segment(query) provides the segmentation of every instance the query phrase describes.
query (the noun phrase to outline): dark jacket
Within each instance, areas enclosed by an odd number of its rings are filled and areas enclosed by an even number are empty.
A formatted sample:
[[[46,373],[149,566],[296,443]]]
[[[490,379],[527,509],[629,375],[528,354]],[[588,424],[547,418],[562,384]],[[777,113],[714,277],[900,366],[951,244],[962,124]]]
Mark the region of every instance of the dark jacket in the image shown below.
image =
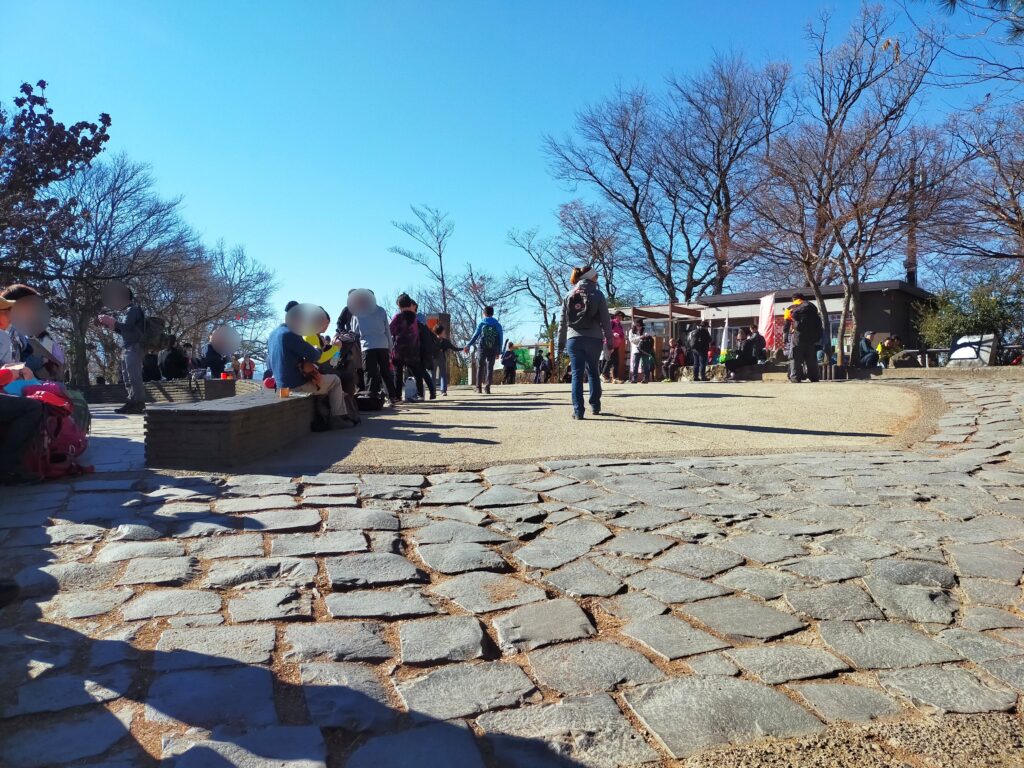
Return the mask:
[[[129,346],[142,343],[144,338],[145,330],[145,317],[141,308],[136,305],[132,304],[127,308],[123,322],[115,323],[114,330],[121,335],[124,346]]]
[[[506,350],[501,357],[502,366],[507,369],[516,369],[518,365],[518,359],[514,351],[510,350]]]
[[[212,344],[208,344],[206,348],[205,356],[203,361],[206,367],[210,370],[212,378],[219,378],[225,369],[227,358],[216,351],[212,346]]]
[[[707,353],[710,349],[712,338],[709,329],[699,326],[689,333],[688,342],[688,346],[693,350],[700,352]]]
[[[763,344],[763,337],[755,337],[747,338],[742,344],[738,352],[737,357],[738,362],[743,365],[753,365],[757,363],[758,359],[758,346],[757,339],[760,338]]]
[[[180,348],[175,347],[173,348],[161,350],[158,356],[158,364],[161,376],[165,379],[169,380],[185,378],[188,372],[188,362]]]
[[[784,331],[791,331],[791,344],[795,347],[802,347],[811,346],[821,343],[822,335],[822,330],[820,313],[814,303],[809,301],[804,301],[798,304],[794,304],[786,309],[784,315],[787,319],[784,325]]]

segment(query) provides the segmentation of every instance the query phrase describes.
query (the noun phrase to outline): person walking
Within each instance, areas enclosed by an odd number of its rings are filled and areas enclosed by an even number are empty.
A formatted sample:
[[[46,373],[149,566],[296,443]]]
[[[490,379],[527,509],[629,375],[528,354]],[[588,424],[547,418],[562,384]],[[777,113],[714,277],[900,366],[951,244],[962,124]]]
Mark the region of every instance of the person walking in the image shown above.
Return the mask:
[[[690,333],[687,341],[690,349],[690,356],[693,369],[693,381],[708,381],[707,368],[712,340],[707,321],[701,320]]]
[[[533,364],[534,376],[533,383],[538,384],[541,382],[543,365],[544,363],[544,353],[539,349],[537,349],[533,359]]]
[[[435,328],[437,354],[435,362],[435,381],[442,397],[447,396],[449,379],[449,352],[458,352],[459,348],[448,338],[448,329],[438,323]]]
[[[626,333],[622,324],[625,316],[622,311],[618,309],[611,318],[611,324],[613,339],[613,345],[608,351],[602,373],[605,382],[613,382],[618,383],[618,374],[622,356],[624,352],[626,341]]]
[[[131,289],[125,288],[127,295],[127,305],[124,311],[124,319],[120,321],[109,315],[104,314],[99,316],[98,321],[107,328],[113,330],[121,336],[123,345],[121,366],[122,380],[128,391],[128,402],[114,412],[121,414],[140,414],[145,412],[145,392],[143,382],[143,361],[144,351],[143,344],[145,333],[145,315],[134,299],[134,295]]]
[[[799,383],[805,378],[817,383],[819,376],[816,349],[821,343],[822,333],[821,315],[813,302],[808,302],[803,293],[795,293],[791,305],[784,310],[784,333],[790,334],[791,344],[789,378],[792,383]]]
[[[503,369],[503,385],[515,384],[515,376],[518,364],[518,359],[514,349],[514,344],[510,341],[507,345],[505,352],[502,354],[501,361]]]
[[[386,394],[390,403],[396,403],[399,398],[394,378],[390,372],[391,364],[390,360],[393,344],[388,315],[385,309],[376,303],[375,293],[368,289],[354,289],[349,292],[347,308],[352,312],[349,321],[349,329],[358,336],[366,385],[369,392],[373,394]]]
[[[463,351],[467,354],[472,347],[479,342],[478,353],[478,373],[476,389],[478,393],[484,392],[489,395],[493,377],[493,372],[496,359],[503,347],[503,330],[501,325],[494,317],[494,307],[489,305],[484,307],[483,312],[484,316]]]
[[[583,395],[584,373],[589,380],[589,402],[594,416],[601,413],[602,386],[599,358],[603,346],[609,348],[614,344],[612,328],[606,298],[597,285],[598,273],[592,266],[574,268],[570,281],[574,287],[563,301],[558,346],[560,355],[564,350],[568,353],[572,372],[572,395],[573,419],[580,420],[584,419],[585,410]]]

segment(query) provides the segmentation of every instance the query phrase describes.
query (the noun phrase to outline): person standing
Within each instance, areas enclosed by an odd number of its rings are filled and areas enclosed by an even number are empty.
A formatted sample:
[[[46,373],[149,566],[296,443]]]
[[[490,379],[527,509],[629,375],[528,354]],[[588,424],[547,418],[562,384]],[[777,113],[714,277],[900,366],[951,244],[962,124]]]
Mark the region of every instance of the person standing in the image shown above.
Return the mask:
[[[597,286],[598,273],[594,267],[574,268],[570,281],[574,287],[563,301],[558,345],[560,354],[564,351],[568,352],[572,373],[572,396],[573,418],[581,421],[584,417],[583,385],[585,372],[589,382],[589,403],[594,415],[600,415],[602,390],[599,357],[603,346],[609,348],[614,344],[612,328],[606,298]]]
[[[404,396],[408,399],[414,399],[406,395],[404,390],[405,376],[411,376],[417,383],[426,377],[421,355],[421,343],[419,334],[420,324],[417,319],[415,302],[405,292],[398,297],[397,305],[399,310],[390,321],[389,328],[392,340],[392,361],[394,368],[394,385],[399,397]],[[421,384],[417,384],[417,394],[422,397],[420,390]]]
[[[645,334],[645,327],[642,319],[634,318],[628,334],[628,339],[630,347],[630,358],[629,365],[630,383],[636,384],[638,380],[638,374],[642,361],[643,354],[641,348],[641,343]]]
[[[534,356],[533,361],[534,378],[532,383],[537,384],[541,382],[544,359],[544,353],[539,349],[537,349]]]
[[[689,334],[688,343],[690,350],[691,363],[693,367],[693,381],[708,381],[707,368],[712,340],[707,321],[701,320]]]
[[[800,383],[805,377],[816,383],[819,377],[816,348],[822,341],[822,326],[820,313],[814,303],[807,301],[803,293],[794,293],[792,304],[784,310],[784,333],[790,333],[791,345],[789,378],[792,383]]]
[[[390,403],[396,403],[399,398],[394,379],[390,372],[390,360],[393,344],[387,312],[384,308],[377,305],[374,293],[367,289],[354,289],[349,296],[349,307],[352,313],[350,324],[351,331],[359,336],[365,380],[369,393],[386,393]]]
[[[255,364],[251,357],[247,353],[242,360],[241,375],[243,380],[252,380],[254,376]]]
[[[227,358],[215,349],[213,341],[213,333],[211,333],[208,339],[203,362],[206,368],[209,368],[211,379],[220,379],[225,370],[228,361]]]
[[[518,359],[514,349],[514,345],[510,340],[505,351],[502,355],[501,361],[503,369],[503,385],[515,384],[515,375],[518,364]]]
[[[618,375],[621,358],[625,348],[626,340],[626,333],[622,324],[625,316],[622,311],[618,309],[611,318],[611,324],[613,339],[613,345],[608,351],[603,371],[604,381],[609,383],[613,382],[618,383]]]
[[[128,402],[114,412],[121,414],[140,414],[145,412],[145,392],[143,382],[143,361],[144,353],[143,344],[145,332],[145,316],[142,309],[136,304],[132,290],[126,288],[128,301],[122,321],[117,321],[110,315],[100,315],[98,321],[107,328],[113,330],[121,336],[123,345],[121,366],[122,380],[128,391]]]
[[[503,347],[503,330],[501,325],[494,317],[494,307],[489,305],[484,307],[483,312],[484,316],[463,351],[468,354],[470,348],[479,342],[478,351],[478,375],[476,389],[478,393],[483,392],[489,395],[493,377],[493,372],[496,359]]]
[[[542,365],[542,369],[543,383],[546,384],[550,381],[554,367],[554,364],[551,353],[547,353],[544,361]]]

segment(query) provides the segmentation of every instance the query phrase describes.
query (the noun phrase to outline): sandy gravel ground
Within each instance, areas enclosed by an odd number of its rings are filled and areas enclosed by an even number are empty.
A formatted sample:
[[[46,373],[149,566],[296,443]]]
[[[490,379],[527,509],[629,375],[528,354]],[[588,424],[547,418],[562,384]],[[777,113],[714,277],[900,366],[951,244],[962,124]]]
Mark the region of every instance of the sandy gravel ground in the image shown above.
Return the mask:
[[[572,421],[569,385],[493,387],[493,395],[478,395],[469,388],[454,388],[448,397],[431,402],[406,404],[371,416],[357,429],[316,435],[266,461],[278,470],[293,465],[309,472],[310,464],[340,471],[391,471],[446,468],[470,469],[556,457],[750,454],[799,450],[848,450],[901,442],[901,434],[927,412],[916,387],[859,381],[794,385],[773,382],[624,385],[606,385],[601,416]]]

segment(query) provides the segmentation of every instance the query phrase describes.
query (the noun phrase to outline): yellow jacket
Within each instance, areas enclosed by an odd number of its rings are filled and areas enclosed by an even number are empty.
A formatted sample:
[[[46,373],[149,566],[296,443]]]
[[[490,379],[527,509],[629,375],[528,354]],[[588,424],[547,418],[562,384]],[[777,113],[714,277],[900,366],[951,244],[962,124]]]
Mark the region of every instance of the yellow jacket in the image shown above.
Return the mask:
[[[337,354],[340,350],[340,345],[333,345],[326,349],[322,354],[318,361],[318,364],[323,364],[327,362]],[[311,335],[303,337],[304,341],[305,341],[315,348],[319,349],[321,344],[319,336],[315,335]]]

